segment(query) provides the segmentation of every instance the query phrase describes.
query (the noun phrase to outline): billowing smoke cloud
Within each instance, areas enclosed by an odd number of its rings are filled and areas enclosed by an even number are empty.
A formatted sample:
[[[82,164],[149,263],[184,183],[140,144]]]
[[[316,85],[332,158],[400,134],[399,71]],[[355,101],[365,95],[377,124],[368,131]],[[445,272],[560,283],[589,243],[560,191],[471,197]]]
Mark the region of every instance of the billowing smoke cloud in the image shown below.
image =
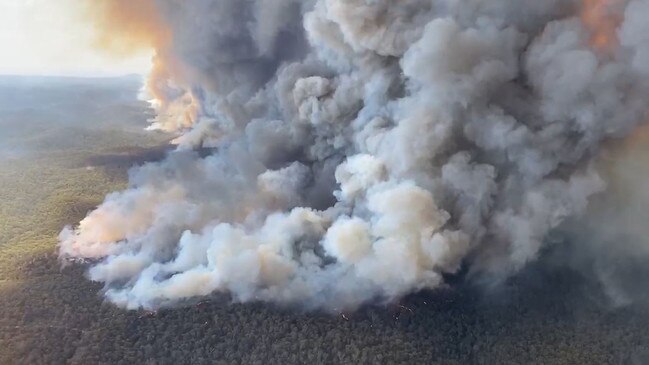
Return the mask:
[[[586,213],[589,199],[607,186],[594,164],[604,141],[628,135],[647,116],[649,83],[649,0],[616,1],[526,0],[463,1],[447,0],[279,0],[275,1],[205,0],[190,1],[152,0],[143,3],[158,15],[168,36],[155,43],[157,54],[149,85],[157,99],[158,117],[153,126],[178,133],[179,148],[165,160],[131,170],[129,189],[111,194],[75,228],[65,228],[60,236],[60,256],[66,259],[93,259],[89,278],[106,284],[106,298],[120,306],[152,308],[216,292],[228,292],[238,301],[258,300],[328,309],[352,308],[370,300],[390,300],[417,290],[444,286],[444,277],[466,267],[473,279],[491,281],[505,278],[536,258],[548,233],[570,218]],[[132,2],[112,2],[117,15],[138,13]],[[195,151],[198,146],[211,149],[208,157]]]
[[[649,220],[649,192],[646,185],[649,180],[649,169],[646,162],[649,158],[649,125],[645,124],[628,139],[607,144],[597,165],[607,182],[607,193],[592,197],[585,217],[568,220],[553,236],[569,243],[561,245],[545,260],[552,264],[556,263],[577,269],[600,285],[606,295],[607,303],[617,306],[639,303],[649,304],[649,293],[646,286],[649,281],[649,269],[646,264],[649,259],[649,228],[646,224]]]

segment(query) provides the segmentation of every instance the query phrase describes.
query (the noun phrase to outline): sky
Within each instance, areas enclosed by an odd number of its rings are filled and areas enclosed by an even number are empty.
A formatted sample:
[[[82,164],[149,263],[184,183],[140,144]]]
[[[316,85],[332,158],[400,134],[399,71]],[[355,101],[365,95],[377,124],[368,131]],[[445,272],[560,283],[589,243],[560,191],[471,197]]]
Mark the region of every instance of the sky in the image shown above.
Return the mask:
[[[143,50],[135,54],[115,56],[93,45],[94,33],[91,23],[82,20],[79,5],[85,0],[0,0],[0,74],[23,75],[105,76],[112,76],[136,73],[144,74],[150,68],[152,51]]]

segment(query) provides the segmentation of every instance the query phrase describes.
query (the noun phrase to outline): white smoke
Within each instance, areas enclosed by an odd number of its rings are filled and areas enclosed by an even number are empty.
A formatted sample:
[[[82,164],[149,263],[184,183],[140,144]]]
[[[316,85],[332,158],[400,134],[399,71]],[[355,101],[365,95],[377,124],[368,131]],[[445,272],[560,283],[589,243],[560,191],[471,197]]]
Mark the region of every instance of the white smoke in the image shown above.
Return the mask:
[[[547,234],[566,219],[585,213],[590,197],[606,188],[593,163],[603,141],[628,134],[647,116],[649,83],[648,0],[627,1],[607,9],[620,23],[613,51],[600,49],[591,42],[593,30],[579,18],[580,2],[565,0],[469,0],[283,0],[274,2],[229,0],[155,1],[172,33],[169,49],[160,50],[152,79],[165,92],[158,105],[157,127],[180,131],[179,148],[164,160],[132,170],[129,189],[110,195],[75,228],[65,228],[60,237],[60,257],[94,259],[89,278],[105,283],[107,299],[126,308],[152,308],[216,292],[228,292],[238,301],[261,300],[327,309],[353,308],[370,300],[389,300],[422,289],[444,286],[444,275],[456,273],[465,264],[473,276],[494,279],[511,275],[537,256]],[[208,146],[213,152],[205,158],[191,149]]]

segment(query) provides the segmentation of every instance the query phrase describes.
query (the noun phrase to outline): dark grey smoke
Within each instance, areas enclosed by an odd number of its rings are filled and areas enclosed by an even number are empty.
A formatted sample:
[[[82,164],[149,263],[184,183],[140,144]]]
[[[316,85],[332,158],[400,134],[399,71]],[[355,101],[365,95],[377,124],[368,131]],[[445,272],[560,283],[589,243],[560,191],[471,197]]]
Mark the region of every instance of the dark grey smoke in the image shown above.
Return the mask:
[[[604,141],[629,135],[646,117],[649,80],[647,22],[649,0],[633,0],[602,9],[603,18],[619,19],[619,32],[610,35],[606,48],[592,40],[605,31],[585,20],[582,4],[574,1],[333,0],[293,1],[198,0],[190,2],[160,0],[156,3],[173,34],[172,46],[158,52],[157,62],[167,71],[150,77],[165,95],[155,104],[159,114],[154,127],[178,131],[179,148],[164,161],[132,170],[129,189],[112,194],[76,228],[65,228],[60,237],[62,258],[95,259],[89,277],[105,283],[107,299],[127,308],[154,307],[223,290],[239,301],[257,300],[302,304],[309,308],[350,309],[369,300],[389,300],[420,289],[444,286],[443,276],[467,266],[473,278],[492,281],[507,277],[535,259],[548,234],[568,218],[579,219],[592,196],[605,190],[606,184],[595,165]],[[212,147],[216,152],[204,158],[191,150],[197,147]]]

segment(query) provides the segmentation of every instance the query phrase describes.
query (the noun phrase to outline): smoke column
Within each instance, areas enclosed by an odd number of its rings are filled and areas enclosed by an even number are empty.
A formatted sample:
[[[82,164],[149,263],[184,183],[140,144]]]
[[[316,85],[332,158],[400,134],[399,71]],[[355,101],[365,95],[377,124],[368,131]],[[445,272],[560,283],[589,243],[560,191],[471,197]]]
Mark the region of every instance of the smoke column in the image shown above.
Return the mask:
[[[514,274],[537,256],[548,234],[569,218],[578,220],[588,209],[589,199],[607,188],[595,163],[607,141],[624,137],[645,120],[649,106],[649,0],[490,0],[274,0],[139,1],[94,1],[90,11],[103,28],[102,45],[129,49],[129,35],[157,49],[147,86],[158,114],[151,127],[177,133],[178,148],[164,160],[132,169],[128,189],[111,194],[76,227],[66,227],[60,234],[61,258],[91,260],[90,279],[104,283],[107,299],[125,308],[154,308],[217,292],[230,293],[235,301],[261,301],[302,305],[309,309],[352,309],[368,301],[388,301],[418,290],[444,286],[444,277],[466,267],[474,280],[495,282]]]

